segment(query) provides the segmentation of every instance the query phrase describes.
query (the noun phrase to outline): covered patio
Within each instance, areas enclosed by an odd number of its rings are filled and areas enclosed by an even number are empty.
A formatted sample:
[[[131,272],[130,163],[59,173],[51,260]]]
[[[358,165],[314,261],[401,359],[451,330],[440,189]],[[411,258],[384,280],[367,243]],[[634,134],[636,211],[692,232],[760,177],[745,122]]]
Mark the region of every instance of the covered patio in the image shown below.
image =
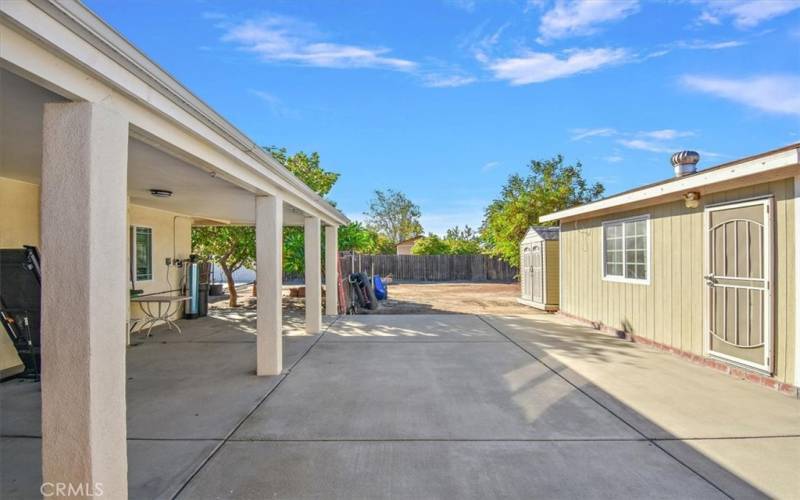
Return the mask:
[[[225,311],[194,322],[182,321],[183,337],[162,327],[151,337],[129,348],[127,367],[129,494],[130,498],[446,498],[531,497],[790,498],[800,486],[795,472],[800,459],[800,413],[797,400],[684,362],[674,357],[549,315],[409,315],[326,318],[322,334],[307,335],[301,327],[284,329],[285,371],[278,377],[254,377],[255,363],[250,353],[256,336],[252,311]],[[2,498],[28,498],[36,494],[40,483],[37,384],[21,382],[2,385]]]
[[[34,393],[3,383],[3,419],[14,419],[15,411],[39,401],[40,417],[26,420],[22,435],[41,435],[40,441],[20,443],[4,439],[3,446],[39,446],[43,483],[63,486],[70,496],[89,496],[101,486],[107,498],[124,499],[128,493],[127,405],[156,364],[168,372],[159,374],[183,381],[189,394],[202,386],[190,370],[196,362],[224,365],[228,379],[261,388],[258,377],[280,376],[284,369],[281,304],[283,227],[304,227],[307,295],[302,330],[314,336],[322,331],[323,231],[325,235],[326,283],[338,283],[336,264],[337,228],[349,220],[260,147],[172,77],[79,2],[0,2],[0,245],[0,249],[19,250],[23,245],[37,247],[41,256],[41,300],[34,307],[41,312],[40,342],[42,387]],[[130,303],[134,294],[184,295],[184,266],[191,254],[191,226],[202,224],[255,225],[258,305],[247,342],[233,342],[221,349],[238,349],[239,356],[214,349],[219,358],[203,358],[209,344],[190,342],[144,345],[126,349],[127,335],[139,309]],[[162,407],[159,393],[142,392],[150,411]],[[335,292],[326,301],[327,313],[337,313]],[[13,449],[3,451],[4,468],[16,454]],[[158,455],[142,451],[156,468]],[[227,423],[224,404],[216,417]],[[138,359],[135,353],[155,351]],[[180,308],[170,319],[181,318]],[[132,444],[131,458],[139,447]]]

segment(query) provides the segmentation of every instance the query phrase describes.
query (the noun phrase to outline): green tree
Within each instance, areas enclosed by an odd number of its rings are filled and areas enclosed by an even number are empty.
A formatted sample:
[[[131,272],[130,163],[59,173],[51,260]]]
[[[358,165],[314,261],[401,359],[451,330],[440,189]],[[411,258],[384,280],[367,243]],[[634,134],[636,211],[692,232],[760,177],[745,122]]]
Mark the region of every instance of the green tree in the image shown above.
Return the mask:
[[[412,254],[419,255],[476,255],[482,253],[478,235],[471,227],[465,226],[463,230],[456,226],[447,230],[445,237],[441,238],[437,235],[431,234],[417,241],[412,249]]]
[[[361,253],[370,253],[375,246],[377,234],[373,232],[363,226],[360,222],[355,221],[346,225],[340,226],[338,230],[338,246],[340,251],[355,251]]]
[[[255,263],[255,228],[251,226],[204,226],[192,228],[192,244],[193,252],[205,259],[219,265],[225,275],[229,292],[229,307],[237,307],[237,294],[232,274],[241,267],[253,267]]]
[[[390,238],[386,236],[381,234],[376,233],[376,238],[375,245],[370,253],[378,255],[392,255],[396,254],[396,245]]]
[[[424,231],[420,222],[421,212],[419,206],[415,204],[402,193],[390,189],[385,192],[380,190],[376,190],[365,215],[367,216],[367,227],[385,236],[395,244],[406,239],[421,235]]]
[[[447,253],[454,255],[476,255],[482,253],[479,235],[468,224],[463,230],[456,226],[447,230],[444,241],[448,248]]]
[[[429,235],[416,241],[411,250],[413,255],[443,255],[449,253],[449,247],[438,235],[431,233]]]
[[[499,197],[486,208],[481,232],[482,238],[489,254],[500,258],[513,265],[519,265],[519,244],[530,226],[539,224],[539,218],[543,215],[599,199],[605,190],[601,183],[590,184],[582,177],[582,166],[580,162],[573,165],[564,165],[563,156],[559,155],[551,159],[530,162],[528,176],[516,174],[511,175],[502,189]]]
[[[320,164],[320,157],[318,153],[314,152],[309,155],[302,151],[299,151],[293,155],[288,155],[286,148],[278,148],[273,146],[263,148],[268,152],[280,163],[312,189],[321,196],[326,196],[331,190],[339,178],[340,174],[324,170]]]
[[[230,298],[229,303],[232,308],[237,306],[237,295],[232,275],[234,271],[242,267],[255,267],[255,231],[254,227],[237,226],[194,227],[192,232],[193,252],[201,257],[219,265],[226,277]],[[324,170],[321,166],[318,153],[307,154],[301,151],[289,156],[285,148],[264,147],[272,156],[312,189],[322,196],[328,195],[340,174]],[[303,229],[295,227],[284,227],[283,267],[285,271],[296,273],[304,269],[304,243]]]
[[[341,175],[321,168],[320,155],[316,152],[307,154],[301,150],[290,156],[285,148],[278,148],[274,146],[264,147],[274,158],[313,190],[323,197],[329,193]],[[285,227],[283,231],[283,270],[289,273],[301,273],[304,269],[304,232],[302,227]]]

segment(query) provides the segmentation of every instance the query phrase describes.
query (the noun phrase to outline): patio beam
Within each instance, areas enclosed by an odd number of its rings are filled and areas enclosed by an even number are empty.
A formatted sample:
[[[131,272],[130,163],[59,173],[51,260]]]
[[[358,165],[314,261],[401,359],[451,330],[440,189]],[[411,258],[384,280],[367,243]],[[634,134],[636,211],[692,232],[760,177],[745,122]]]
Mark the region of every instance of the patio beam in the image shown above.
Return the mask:
[[[257,196],[255,200],[256,206],[256,248],[257,318],[257,374],[260,376],[281,374],[282,369],[283,352],[282,345],[282,257],[283,235],[283,199],[278,196]]]
[[[338,263],[338,225],[325,225],[325,272],[326,294],[326,301],[325,314],[334,316],[338,314],[338,287],[339,275],[337,263]]]
[[[319,217],[310,216],[304,219],[304,244],[305,266],[305,310],[306,332],[315,334],[321,331],[321,238],[321,221]]]
[[[127,196],[128,121],[107,108],[94,102],[44,104],[41,202],[42,284],[42,462],[44,483],[80,492],[75,497],[100,495],[109,498],[127,499],[126,399],[126,371],[125,358],[127,302],[126,212]]]

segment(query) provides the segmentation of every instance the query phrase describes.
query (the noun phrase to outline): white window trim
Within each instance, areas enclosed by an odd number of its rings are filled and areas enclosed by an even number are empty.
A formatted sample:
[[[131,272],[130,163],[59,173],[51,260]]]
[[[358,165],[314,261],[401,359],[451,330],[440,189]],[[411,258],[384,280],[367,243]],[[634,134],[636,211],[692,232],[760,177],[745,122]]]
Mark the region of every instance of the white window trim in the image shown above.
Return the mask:
[[[651,257],[652,239],[650,219],[650,214],[645,214],[636,216],[606,221],[603,221],[600,235],[601,241],[601,250],[600,260],[602,277],[602,281],[643,285],[649,285],[651,276]],[[645,269],[646,275],[646,279],[628,278],[624,276],[626,265],[626,253],[624,243],[625,238],[624,229],[624,223],[629,222],[641,221],[645,221],[645,234],[647,239],[646,246],[646,264]],[[610,276],[606,274],[606,264],[605,260],[606,252],[606,226],[619,223],[623,223],[623,276]]]
[[[130,258],[131,274],[135,283],[150,283],[154,281],[155,275],[155,263],[153,259],[154,257],[154,231],[151,226],[139,225],[131,225],[130,243],[131,247],[131,260]],[[150,249],[151,275],[150,279],[139,279],[138,276],[136,267],[137,257],[136,234],[139,228],[150,229],[151,241]]]

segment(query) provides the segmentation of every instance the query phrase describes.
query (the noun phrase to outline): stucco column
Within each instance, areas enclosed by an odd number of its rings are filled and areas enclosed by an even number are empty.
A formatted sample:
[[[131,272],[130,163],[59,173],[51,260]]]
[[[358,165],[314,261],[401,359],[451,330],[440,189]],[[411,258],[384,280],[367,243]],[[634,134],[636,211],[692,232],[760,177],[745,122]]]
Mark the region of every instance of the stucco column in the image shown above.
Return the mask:
[[[101,491],[104,498],[127,499],[126,402],[125,354],[128,298],[126,251],[126,208],[128,141],[128,122],[101,105],[90,103],[53,103],[44,106],[41,202],[42,282],[42,439],[43,479],[45,483],[65,483],[73,488],[81,488],[79,498]]]
[[[319,333],[321,328],[321,220],[317,217],[306,217],[304,223],[304,244],[305,266],[305,307],[306,333]]]
[[[326,294],[326,306],[325,311],[327,315],[338,315],[338,268],[337,264],[338,258],[338,226],[334,225],[326,225],[325,230],[326,247],[325,250],[325,272]]]
[[[259,376],[280,374],[282,369],[283,352],[282,347],[282,256],[283,234],[283,199],[277,196],[257,196],[256,201],[256,258],[257,302],[257,372]]]

